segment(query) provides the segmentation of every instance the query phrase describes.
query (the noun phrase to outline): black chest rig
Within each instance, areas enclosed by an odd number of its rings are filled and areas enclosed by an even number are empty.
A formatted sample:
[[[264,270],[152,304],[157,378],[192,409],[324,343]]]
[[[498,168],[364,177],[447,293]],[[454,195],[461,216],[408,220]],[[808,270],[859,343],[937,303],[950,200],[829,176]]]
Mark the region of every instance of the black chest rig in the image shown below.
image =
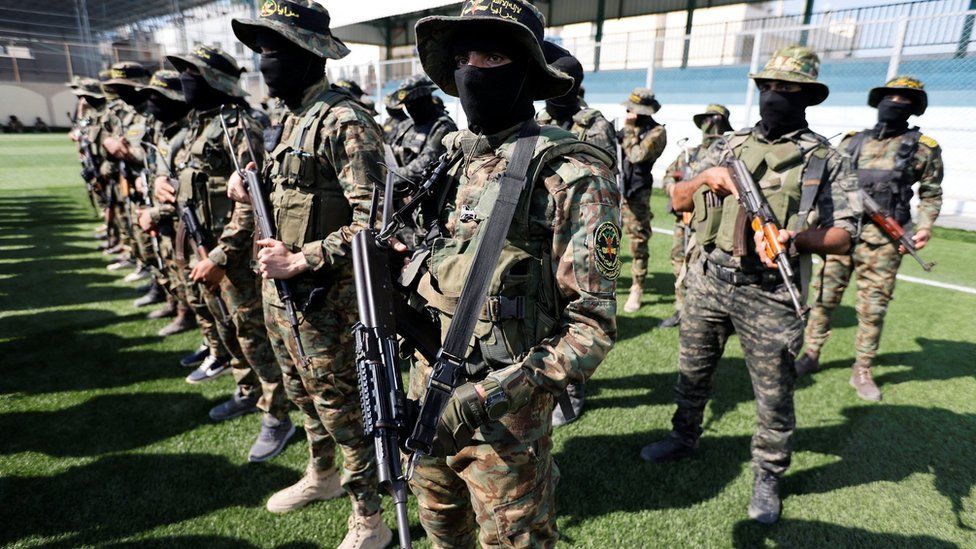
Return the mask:
[[[913,161],[916,154],[921,133],[917,127],[910,129],[900,136],[900,140],[890,168],[860,168],[862,147],[868,138],[876,138],[874,130],[865,130],[854,135],[848,143],[847,152],[851,156],[861,188],[868,194],[900,224],[904,226],[911,221],[910,202],[913,195],[912,185],[914,181],[914,172]]]

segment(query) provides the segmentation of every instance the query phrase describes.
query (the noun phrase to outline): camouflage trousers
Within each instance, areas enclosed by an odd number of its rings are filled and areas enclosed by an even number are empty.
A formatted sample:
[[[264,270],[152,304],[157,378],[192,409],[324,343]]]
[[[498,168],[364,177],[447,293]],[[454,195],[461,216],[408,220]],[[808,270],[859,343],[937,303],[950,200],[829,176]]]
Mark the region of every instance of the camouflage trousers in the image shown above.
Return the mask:
[[[179,266],[176,271],[176,278],[178,286],[182,289],[182,293],[186,304],[193,313],[203,336],[204,343],[208,348],[211,355],[222,357],[230,354],[222,341],[217,328],[218,321],[210,311],[205,298],[207,291],[199,285],[189,280],[189,270]]]
[[[456,455],[445,458],[428,457],[421,459],[410,482],[411,489],[417,498],[420,520],[434,547],[475,547],[477,542],[482,547],[553,547],[558,539],[556,524],[555,493],[559,472],[552,455],[551,418],[554,402],[553,396],[538,388],[529,403],[521,409],[479,429],[472,442]],[[411,371],[409,397],[415,400],[421,395],[432,369],[419,356]]]
[[[895,243],[872,244],[861,240],[853,249],[851,255],[828,255],[821,268],[821,276],[814,275],[812,293],[816,301],[812,308],[805,335],[806,350],[819,353],[830,334],[830,318],[833,311],[840,303],[852,275],[856,275],[857,294],[856,307],[858,326],[855,341],[856,360],[870,362],[877,354],[885,317],[896,283],[896,276],[902,260]]]
[[[633,284],[642,286],[646,277],[649,254],[648,243],[652,235],[651,224],[653,213],[650,208],[651,188],[645,188],[636,191],[633,195],[624,198],[622,206],[622,221],[623,229],[630,242],[630,249],[633,259],[631,270]]]
[[[670,259],[673,273],[675,277],[675,310],[680,312],[684,299],[684,283],[686,268],[685,256],[686,252],[686,233],[691,231],[679,221],[674,224],[672,239],[672,244],[670,252]]]
[[[738,333],[755,394],[758,427],[751,444],[752,464],[755,471],[764,470],[781,477],[790,464],[795,421],[793,394],[795,381],[794,358],[802,342],[803,323],[795,314],[788,294],[784,287],[771,291],[752,285],[734,286],[703,272],[700,262],[693,265],[679,330],[680,351],[679,378],[675,389],[677,408],[672,419],[674,434],[687,443],[695,442],[702,434],[703,413],[712,391],[713,377],[729,336]]]
[[[179,273],[180,269],[175,256],[175,238],[172,234],[163,232],[159,235],[160,249],[160,256],[162,260],[164,269],[161,273],[157,273],[157,280],[166,292],[175,299],[175,301],[187,305],[186,290],[184,284],[181,283]]]
[[[301,360],[290,330],[290,324],[272,281],[265,281],[263,289],[265,322],[272,347],[282,371],[282,378],[288,398],[302,411],[306,435],[309,443],[311,465],[318,471],[332,470],[335,466],[335,447],[337,443],[343,455],[341,483],[359,514],[370,515],[381,509],[373,441],[364,434],[355,363],[355,349],[351,329],[357,318],[355,290],[350,273],[332,282],[321,308],[304,313],[300,327],[300,337],[309,360],[307,364]],[[305,296],[313,287],[303,281],[297,284],[297,296]]]
[[[261,278],[252,270],[247,255],[229,261],[226,267],[226,273],[220,284],[220,294],[231,317],[215,323],[216,328],[225,347],[233,358],[232,362],[233,372],[239,393],[244,396],[259,395],[257,408],[281,420],[288,415],[288,404],[282,382],[282,374],[272,350],[264,323],[261,288]],[[214,318],[221,319],[221,314],[217,298],[212,292],[204,292],[207,305]]]

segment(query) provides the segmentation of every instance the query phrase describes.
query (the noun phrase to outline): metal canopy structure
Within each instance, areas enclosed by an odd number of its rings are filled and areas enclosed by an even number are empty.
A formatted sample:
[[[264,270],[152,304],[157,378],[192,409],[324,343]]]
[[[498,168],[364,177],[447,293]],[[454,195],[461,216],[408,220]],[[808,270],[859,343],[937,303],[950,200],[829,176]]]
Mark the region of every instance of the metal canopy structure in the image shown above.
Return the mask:
[[[759,3],[764,0],[556,0],[544,1],[534,0],[533,4],[545,15],[549,26],[560,26],[591,21],[597,25],[597,37],[602,33],[602,23],[606,20],[687,10],[689,26],[695,9],[747,3]],[[455,2],[450,4],[423,10],[358,22],[333,29],[334,34],[349,42],[363,43],[386,47],[388,51],[393,47],[415,45],[414,26],[419,19],[431,15],[454,15],[458,13],[462,2]],[[807,1],[807,9],[812,8],[812,0]]]

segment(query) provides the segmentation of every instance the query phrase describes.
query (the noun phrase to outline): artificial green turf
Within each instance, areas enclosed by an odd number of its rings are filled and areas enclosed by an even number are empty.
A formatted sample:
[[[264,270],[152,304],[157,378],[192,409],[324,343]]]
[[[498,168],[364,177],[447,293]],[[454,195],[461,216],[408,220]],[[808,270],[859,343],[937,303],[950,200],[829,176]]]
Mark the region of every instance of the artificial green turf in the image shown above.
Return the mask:
[[[230,395],[230,377],[202,386],[187,386],[176,360],[199,342],[193,333],[160,340],[154,334],[166,321],[148,321],[131,306],[136,294],[117,274],[108,273],[91,237],[95,221],[77,174],[78,166],[63,135],[0,137],[0,544],[16,546],[144,545],[167,546],[334,546],[343,537],[349,502],[332,500],[281,517],[264,512],[263,503],[274,490],[300,478],[308,449],[299,439],[270,464],[247,464],[246,453],[259,424],[255,415],[214,426],[207,420],[207,409]],[[976,296],[901,281],[890,312],[875,375],[886,397],[882,405],[860,402],[847,384],[855,321],[851,291],[836,315],[834,335],[823,352],[826,371],[800,382],[796,400],[798,428],[793,466],[785,480],[785,512],[780,524],[767,528],[750,523],[744,514],[751,487],[748,445],[755,421],[750,382],[735,337],[717,375],[699,459],[658,467],[638,460],[639,448],[668,431],[677,358],[677,331],[653,329],[671,311],[673,278],[666,258],[671,238],[658,234],[652,239],[651,292],[639,313],[619,315],[620,342],[589,384],[586,416],[555,433],[555,451],[562,475],[557,496],[558,522],[565,545],[600,547],[976,547]],[[974,287],[975,242],[967,238],[943,239],[939,233],[922,255],[940,264],[929,275],[907,260],[903,273]],[[656,226],[668,227],[661,196],[655,196]],[[629,284],[627,264],[618,286],[622,304]],[[427,547],[412,505],[414,536]]]

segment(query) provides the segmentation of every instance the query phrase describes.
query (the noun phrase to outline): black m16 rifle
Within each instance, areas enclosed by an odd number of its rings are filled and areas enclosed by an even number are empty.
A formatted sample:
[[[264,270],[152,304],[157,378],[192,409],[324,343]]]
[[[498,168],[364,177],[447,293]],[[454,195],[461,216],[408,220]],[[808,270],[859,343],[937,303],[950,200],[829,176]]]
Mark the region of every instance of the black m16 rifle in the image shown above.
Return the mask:
[[[920,265],[926,272],[930,272],[935,264],[926,262],[918,255],[916,246],[909,233],[892,217],[868,194],[862,190],[860,194],[864,208],[864,213],[893,241],[902,245],[905,249]]]
[[[794,283],[795,275],[789,260],[787,251],[779,240],[781,228],[769,204],[754,180],[744,162],[735,157],[732,149],[725,137],[719,137],[727,149],[724,164],[728,169],[738,194],[738,201],[751,221],[751,225],[754,231],[763,233],[765,240],[765,254],[775,262],[783,282],[791,297],[797,316],[802,319],[808,309],[802,302],[800,292]]]
[[[260,178],[255,170],[243,170],[239,163],[224,115],[224,107],[218,115],[227,144],[229,153],[237,171],[243,179],[251,198],[256,224],[263,238],[277,239],[277,234],[272,210],[269,204]],[[310,359],[307,355],[300,337],[298,311],[293,285],[291,280],[273,279],[278,296],[284,306],[290,326],[292,337],[295,342],[299,358],[307,365]],[[250,159],[256,165],[256,171],[260,169],[249,138],[243,115],[239,107],[235,106],[230,109],[236,111],[238,123],[244,131],[244,139]]]

